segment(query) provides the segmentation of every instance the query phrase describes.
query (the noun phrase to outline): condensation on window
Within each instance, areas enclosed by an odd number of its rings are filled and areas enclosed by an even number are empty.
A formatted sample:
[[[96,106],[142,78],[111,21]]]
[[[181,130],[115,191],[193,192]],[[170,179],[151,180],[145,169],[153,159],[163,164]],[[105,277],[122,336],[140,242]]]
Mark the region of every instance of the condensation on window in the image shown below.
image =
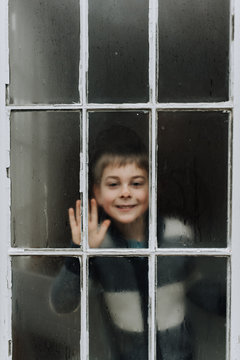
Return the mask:
[[[227,243],[227,223],[228,215],[227,211],[228,183],[228,140],[229,114],[221,112],[194,112],[159,112],[158,117],[158,239],[158,246],[163,247],[225,247]]]
[[[80,49],[80,13],[78,0],[71,0],[69,3],[64,0],[41,1],[21,0],[9,0],[9,36],[10,58],[10,103],[19,105],[34,104],[70,103],[79,102],[79,92],[78,88]]]
[[[113,0],[103,0],[99,1],[89,0],[89,68],[88,77],[89,81],[88,90],[88,97],[90,102],[110,102],[114,103],[143,102],[147,102],[149,94],[148,83],[148,56],[149,52],[148,45],[148,1],[144,0],[123,0],[119,1]]]
[[[90,350],[90,358],[102,360],[129,359],[148,360],[148,265],[147,258],[139,257],[92,257],[90,260],[90,277],[92,281],[89,294],[89,328]]]
[[[12,299],[13,321],[13,360],[22,359],[31,360],[36,358],[48,360],[56,359],[63,360],[80,360],[79,348],[80,334],[80,313],[79,304],[80,298],[79,265],[79,261],[72,258],[62,257],[27,256],[14,257],[12,261],[12,277],[13,295]],[[70,265],[74,260],[78,262],[78,270],[74,271]]]
[[[228,100],[229,50],[229,0],[194,0],[178,1],[160,0],[159,5],[159,81],[158,87],[159,95],[159,102],[193,102],[202,101],[211,102]]]
[[[80,112],[40,112],[13,112],[11,119],[11,205],[12,215],[11,219],[12,231],[12,246],[17,247],[50,248],[71,246],[71,236],[68,218],[68,208],[74,207],[79,195],[80,147]]]
[[[157,345],[158,359],[162,358],[176,358],[177,353],[179,358],[185,359],[190,358],[196,360],[201,360],[215,358],[223,360],[226,359],[226,305],[227,291],[226,287],[227,279],[227,258],[207,257],[177,256],[159,256],[157,264],[156,318],[157,328]]]

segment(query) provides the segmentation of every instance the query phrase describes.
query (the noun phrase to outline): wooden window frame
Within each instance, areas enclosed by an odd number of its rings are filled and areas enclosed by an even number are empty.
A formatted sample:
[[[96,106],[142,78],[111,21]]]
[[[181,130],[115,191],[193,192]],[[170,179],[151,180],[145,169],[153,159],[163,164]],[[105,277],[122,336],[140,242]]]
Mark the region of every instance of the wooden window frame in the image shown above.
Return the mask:
[[[121,104],[94,104],[87,101],[88,42],[88,5],[87,0],[80,0],[81,36],[80,35],[81,49],[79,87],[81,100],[79,104],[30,105],[26,106],[10,105],[6,102],[9,82],[8,39],[8,0],[2,0],[0,4],[0,132],[1,136],[0,147],[0,220],[1,237],[0,246],[0,297],[1,301],[0,312],[0,352],[3,359],[12,359],[11,308],[11,257],[16,256],[33,255],[58,256],[80,256],[82,265],[81,310],[81,360],[87,360],[89,352],[88,345],[88,260],[89,256],[146,255],[149,259],[149,296],[151,303],[149,307],[149,359],[155,359],[156,346],[155,333],[155,300],[156,256],[161,255],[173,255],[224,256],[229,259],[228,276],[229,283],[228,290],[227,351],[226,360],[240,360],[240,288],[239,284],[240,268],[240,152],[240,8],[240,1],[232,0],[230,12],[230,68],[229,83],[230,92],[229,101],[209,103],[157,103],[157,42],[158,0],[149,0],[149,103]],[[192,110],[197,111],[230,111],[231,123],[228,178],[229,178],[228,199],[229,219],[228,224],[228,247],[223,249],[216,248],[188,249],[157,249],[157,216],[156,201],[157,197],[156,178],[156,150],[157,114],[159,110],[178,111]],[[81,185],[80,190],[83,197],[83,244],[81,249],[41,249],[11,248],[10,219],[10,128],[9,124],[11,112],[25,110],[67,110],[80,111],[82,115],[82,126],[81,130],[82,144],[80,181]],[[149,110],[151,147],[150,152],[152,167],[150,178],[150,192],[151,196],[149,249],[89,249],[87,240],[88,192],[87,164],[88,152],[88,111],[99,111],[120,110]]]

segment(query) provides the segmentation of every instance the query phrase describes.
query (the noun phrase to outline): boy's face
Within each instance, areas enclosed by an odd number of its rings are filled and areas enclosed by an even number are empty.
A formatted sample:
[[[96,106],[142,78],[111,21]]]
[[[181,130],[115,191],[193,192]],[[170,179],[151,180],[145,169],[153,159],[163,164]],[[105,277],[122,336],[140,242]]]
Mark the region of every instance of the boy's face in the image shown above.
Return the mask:
[[[123,166],[108,165],[104,170],[100,184],[94,186],[94,191],[97,202],[113,220],[123,224],[128,224],[136,220],[144,214],[148,208],[149,203],[148,175],[146,170],[140,168],[134,163],[130,163]]]

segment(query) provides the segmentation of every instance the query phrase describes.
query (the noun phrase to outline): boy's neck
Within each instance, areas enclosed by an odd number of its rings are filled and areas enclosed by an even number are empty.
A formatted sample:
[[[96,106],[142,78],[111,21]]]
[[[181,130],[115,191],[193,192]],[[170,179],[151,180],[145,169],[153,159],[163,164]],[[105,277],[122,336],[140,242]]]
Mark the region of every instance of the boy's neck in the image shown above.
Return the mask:
[[[120,222],[115,222],[115,224],[117,228],[126,240],[135,240],[139,242],[143,242],[145,239],[146,220],[146,216],[144,215],[143,215],[133,222],[128,224],[118,223]]]

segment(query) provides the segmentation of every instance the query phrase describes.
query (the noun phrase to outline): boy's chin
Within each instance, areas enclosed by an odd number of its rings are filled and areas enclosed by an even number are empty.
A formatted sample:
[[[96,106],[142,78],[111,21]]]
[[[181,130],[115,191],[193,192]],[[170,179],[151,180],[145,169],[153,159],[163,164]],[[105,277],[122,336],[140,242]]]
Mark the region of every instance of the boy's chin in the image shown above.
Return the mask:
[[[138,217],[117,217],[112,219],[119,224],[125,225],[129,224],[129,225],[138,222],[136,221],[140,221],[143,217],[145,215],[142,215]]]

